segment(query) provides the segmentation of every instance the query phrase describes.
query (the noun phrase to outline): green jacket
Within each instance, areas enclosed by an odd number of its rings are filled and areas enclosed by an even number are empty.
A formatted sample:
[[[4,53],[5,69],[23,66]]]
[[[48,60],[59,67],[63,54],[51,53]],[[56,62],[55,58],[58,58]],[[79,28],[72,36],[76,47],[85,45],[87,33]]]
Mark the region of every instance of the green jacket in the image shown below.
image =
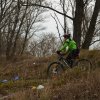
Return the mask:
[[[66,52],[71,52],[72,50],[77,49],[76,42],[75,41],[71,39],[68,39],[64,41],[63,45],[60,49],[60,51],[64,52],[68,51]],[[68,50],[65,49],[68,47]]]

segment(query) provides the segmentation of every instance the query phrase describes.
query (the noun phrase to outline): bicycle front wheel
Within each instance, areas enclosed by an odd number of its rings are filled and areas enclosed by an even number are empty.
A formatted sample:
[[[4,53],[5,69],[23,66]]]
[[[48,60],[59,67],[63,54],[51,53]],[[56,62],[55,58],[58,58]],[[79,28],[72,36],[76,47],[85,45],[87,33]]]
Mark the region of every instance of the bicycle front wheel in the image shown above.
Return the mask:
[[[47,76],[50,78],[56,78],[60,76],[64,71],[63,65],[59,62],[55,62],[51,63],[48,67],[47,72]]]
[[[82,71],[91,71],[92,67],[92,63],[87,59],[81,59],[77,61],[77,65],[80,69],[81,68]]]

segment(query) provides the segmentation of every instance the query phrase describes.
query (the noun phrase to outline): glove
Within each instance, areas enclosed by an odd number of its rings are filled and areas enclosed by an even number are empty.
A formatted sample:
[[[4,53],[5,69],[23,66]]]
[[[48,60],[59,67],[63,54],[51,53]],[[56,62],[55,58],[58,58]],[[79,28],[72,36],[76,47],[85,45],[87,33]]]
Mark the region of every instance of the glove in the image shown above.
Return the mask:
[[[60,54],[61,51],[59,50],[58,49],[57,54]]]

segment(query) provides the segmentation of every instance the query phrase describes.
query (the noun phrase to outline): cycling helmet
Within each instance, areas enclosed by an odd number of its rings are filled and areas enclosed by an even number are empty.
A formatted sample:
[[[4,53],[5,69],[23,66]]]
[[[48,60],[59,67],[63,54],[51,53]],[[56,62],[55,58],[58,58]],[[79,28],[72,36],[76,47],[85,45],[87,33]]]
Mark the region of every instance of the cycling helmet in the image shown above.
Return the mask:
[[[66,38],[70,38],[71,35],[69,34],[64,34],[63,37]]]

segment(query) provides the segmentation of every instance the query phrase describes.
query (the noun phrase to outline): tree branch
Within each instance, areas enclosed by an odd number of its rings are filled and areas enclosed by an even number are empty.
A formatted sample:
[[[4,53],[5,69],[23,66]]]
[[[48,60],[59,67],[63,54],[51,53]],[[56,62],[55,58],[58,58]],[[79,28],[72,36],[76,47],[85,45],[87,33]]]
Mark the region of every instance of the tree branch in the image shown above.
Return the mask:
[[[60,34],[58,25],[57,21],[54,16],[51,15],[54,20],[55,20],[57,27],[56,27],[58,32],[61,43],[63,44]]]
[[[64,13],[59,12],[59,11],[54,9],[54,8],[47,6],[38,4],[34,4],[30,3],[32,4],[22,4],[22,6],[37,6],[49,9],[58,13],[65,16],[73,21],[75,19],[69,16]]]
[[[100,41],[100,39],[94,41],[89,45],[93,45],[95,43]]]

